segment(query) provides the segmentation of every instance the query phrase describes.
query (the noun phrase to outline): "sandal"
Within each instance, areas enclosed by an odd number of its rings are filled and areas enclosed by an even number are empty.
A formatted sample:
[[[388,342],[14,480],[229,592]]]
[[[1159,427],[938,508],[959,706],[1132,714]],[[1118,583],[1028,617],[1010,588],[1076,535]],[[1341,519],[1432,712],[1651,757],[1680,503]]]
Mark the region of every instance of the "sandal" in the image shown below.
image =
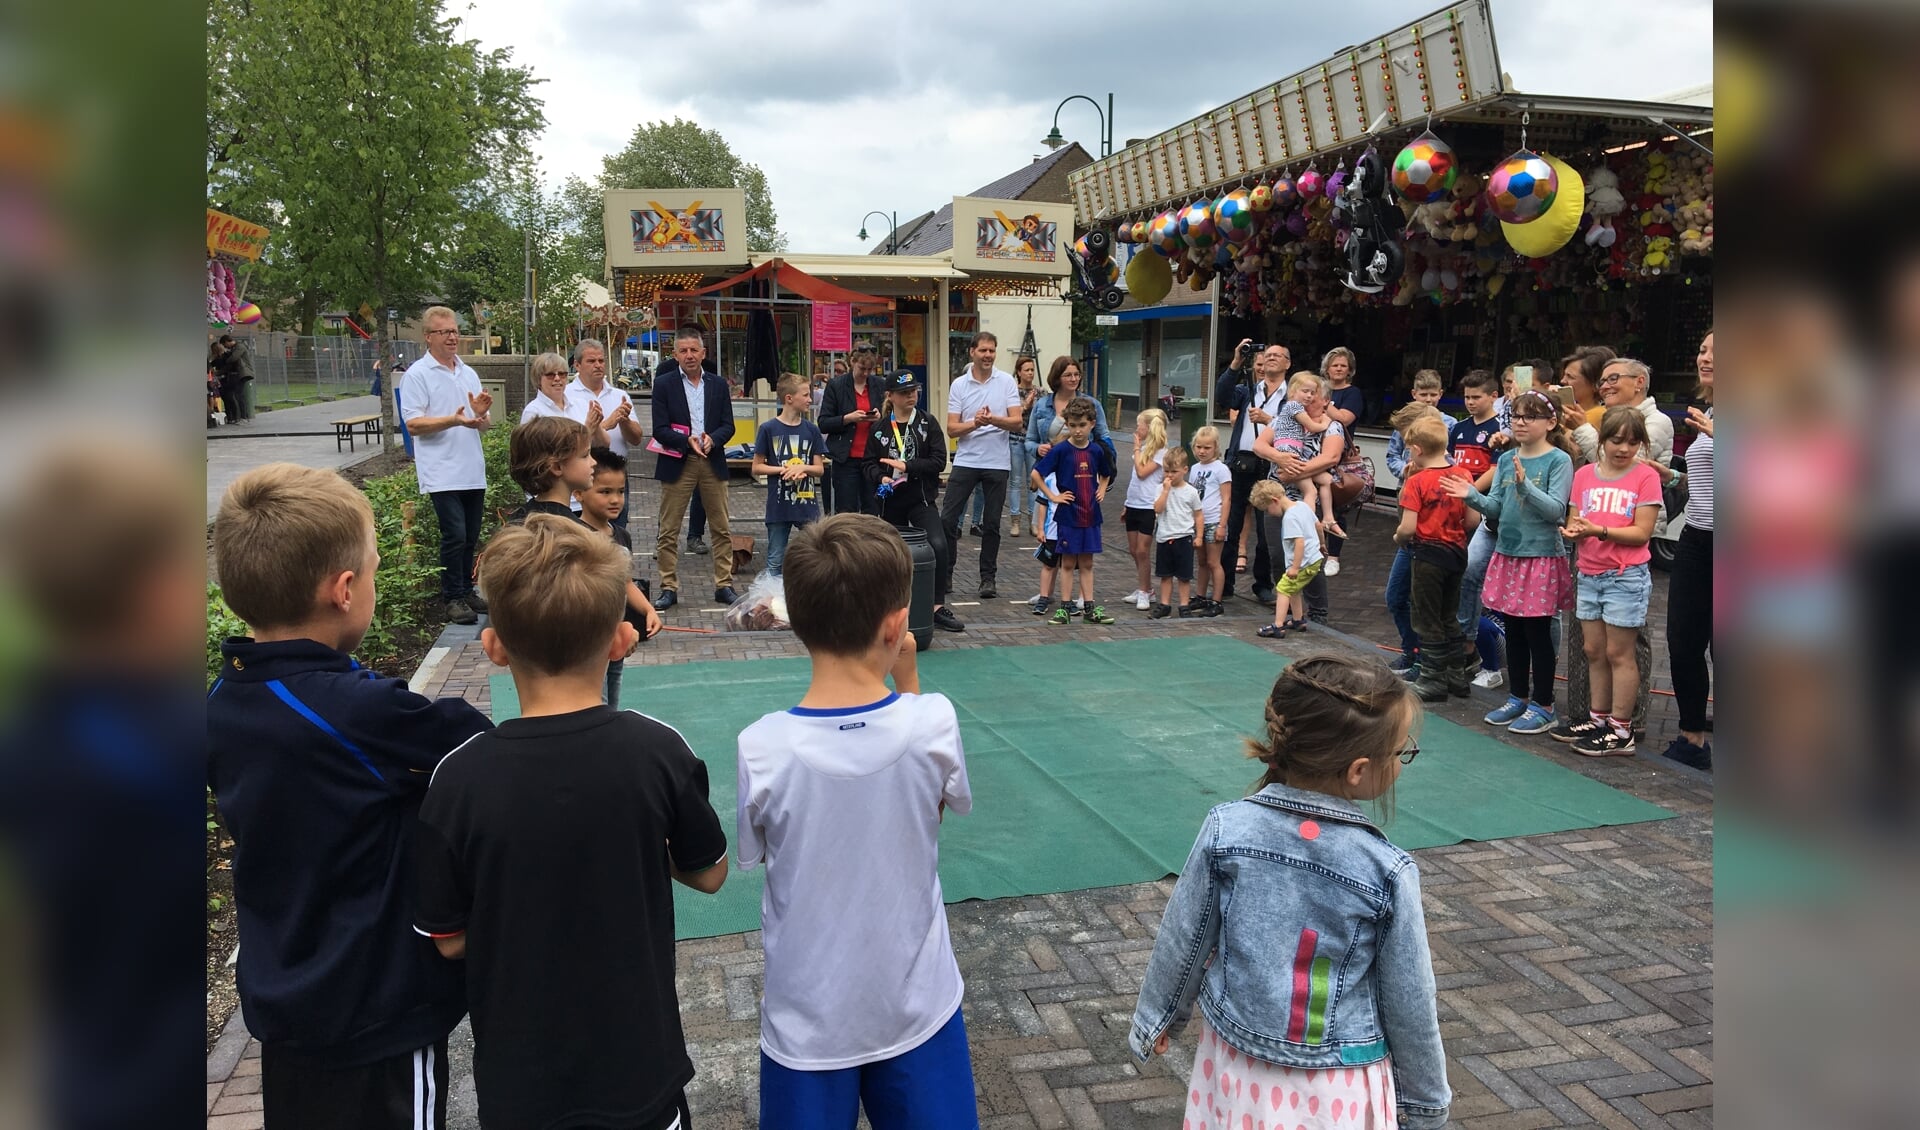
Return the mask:
[[[1285,628],[1279,625],[1267,624],[1258,629],[1257,634],[1260,638],[1277,639],[1285,638],[1287,632]]]
[[[1236,574],[1243,574],[1247,572],[1248,562],[1245,555],[1239,555],[1235,571]]]
[[[1309,621],[1304,619],[1297,619],[1289,617],[1282,623],[1282,628],[1289,631],[1296,630],[1304,630],[1308,625]]]

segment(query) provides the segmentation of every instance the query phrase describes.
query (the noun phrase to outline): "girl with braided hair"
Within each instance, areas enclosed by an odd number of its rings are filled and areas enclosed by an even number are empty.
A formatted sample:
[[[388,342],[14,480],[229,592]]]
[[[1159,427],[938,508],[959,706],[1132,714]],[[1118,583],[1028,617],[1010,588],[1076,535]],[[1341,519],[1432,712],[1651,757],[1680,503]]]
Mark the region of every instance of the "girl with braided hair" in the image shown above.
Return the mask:
[[[1412,740],[1422,709],[1405,682],[1379,662],[1335,655],[1296,660],[1279,676],[1265,705],[1265,736],[1248,744],[1248,755],[1266,766],[1253,794],[1210,811],[1167,906],[1133,1019],[1129,1043],[1137,1059],[1163,1053],[1188,1020],[1196,999],[1202,1014],[1184,1124],[1223,1130],[1284,1118],[1287,1125],[1439,1128],[1447,1122],[1450,1103],[1417,867],[1355,803],[1388,797],[1402,768],[1420,752]]]

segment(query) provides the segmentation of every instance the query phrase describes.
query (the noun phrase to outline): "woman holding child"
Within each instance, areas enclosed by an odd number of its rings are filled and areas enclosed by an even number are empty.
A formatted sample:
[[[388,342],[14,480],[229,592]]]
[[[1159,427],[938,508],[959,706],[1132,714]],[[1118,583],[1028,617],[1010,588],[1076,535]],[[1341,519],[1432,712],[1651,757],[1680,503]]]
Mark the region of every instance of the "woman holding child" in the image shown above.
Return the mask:
[[[1345,426],[1331,415],[1332,402],[1323,382],[1313,381],[1303,385],[1301,403],[1311,417],[1328,419],[1327,429],[1319,435],[1319,453],[1303,459],[1300,455],[1278,449],[1274,444],[1276,424],[1270,424],[1261,430],[1255,442],[1254,452],[1272,465],[1269,476],[1283,483],[1296,484],[1338,467],[1346,457],[1349,441]],[[1309,620],[1325,624],[1328,614],[1326,575],[1324,571],[1307,585],[1305,592]],[[1278,528],[1269,530],[1270,545],[1277,544]],[[1274,594],[1261,592],[1257,595],[1264,602]],[[1340,484],[1335,482],[1333,490],[1340,491]]]

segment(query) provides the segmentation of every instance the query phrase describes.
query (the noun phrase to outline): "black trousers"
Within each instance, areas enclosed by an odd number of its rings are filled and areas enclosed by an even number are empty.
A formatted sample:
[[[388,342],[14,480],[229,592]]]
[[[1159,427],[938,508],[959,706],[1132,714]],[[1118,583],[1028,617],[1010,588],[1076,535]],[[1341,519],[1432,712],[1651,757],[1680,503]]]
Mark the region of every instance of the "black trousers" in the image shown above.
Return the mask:
[[[441,590],[443,599],[449,601],[473,593],[473,572],[483,517],[485,489],[464,490],[435,492],[429,495],[440,529]]]
[[[244,385],[246,379],[236,376],[223,376],[220,381],[221,397],[226,419],[229,423],[250,418],[245,410],[244,399]]]
[[[1549,710],[1554,707],[1557,656],[1552,639],[1553,616],[1521,617],[1503,614],[1506,625],[1510,694],[1521,697],[1530,697],[1531,701]],[[1531,680],[1531,696],[1527,692]]]
[[[1458,622],[1457,611],[1464,568],[1452,570],[1415,558],[1411,564],[1410,604],[1413,628],[1420,640],[1420,661],[1424,672],[1429,665],[1438,674],[1466,664],[1467,644]]]
[[[277,1130],[439,1130],[445,1126],[448,1073],[445,1040],[436,1044],[359,1067],[340,1069],[320,1065],[310,1057],[274,1044],[262,1044],[261,1089],[265,1124]]]
[[[859,462],[850,459],[833,462],[831,476],[832,513],[849,513],[878,514],[875,486],[868,483]]]
[[[1266,464],[1263,460],[1254,470],[1243,475],[1237,471],[1232,474],[1232,487],[1223,557],[1225,566],[1222,599],[1233,595],[1236,584],[1236,568],[1241,536],[1247,521],[1250,493],[1253,485],[1265,477]],[[1270,595],[1273,585],[1268,557],[1265,523],[1257,519],[1254,523],[1257,548],[1251,561],[1253,578],[1266,595]]]
[[[707,524],[707,518],[705,508],[700,493],[694,492],[688,509],[689,515],[689,538],[704,538]]]
[[[1688,526],[1682,528],[1669,576],[1666,637],[1675,696],[1679,712],[1678,729],[1698,733],[1706,730],[1708,701],[1711,683],[1708,662],[1712,642],[1713,586],[1712,532]]]
[[[923,502],[906,512],[904,519],[895,523],[897,526],[918,528],[926,535],[935,558],[934,604],[936,608],[945,605],[948,595],[953,561],[954,543],[946,536],[942,514],[931,504]]]
[[[1004,510],[1010,471],[956,466],[950,471],[940,513],[949,548],[945,557],[939,588],[941,593],[950,592],[955,553],[953,547],[957,545],[970,496],[977,486],[984,490],[986,513],[999,516]],[[997,574],[997,559],[1003,522],[982,523],[981,546],[979,560],[979,581],[984,586],[995,581]]]

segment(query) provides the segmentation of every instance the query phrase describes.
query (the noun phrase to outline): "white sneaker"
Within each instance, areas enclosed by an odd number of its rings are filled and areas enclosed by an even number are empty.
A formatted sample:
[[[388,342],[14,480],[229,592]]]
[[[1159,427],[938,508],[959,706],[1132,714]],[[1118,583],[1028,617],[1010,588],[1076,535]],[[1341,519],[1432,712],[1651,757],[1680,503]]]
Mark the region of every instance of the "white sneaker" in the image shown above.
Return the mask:
[[[1339,558],[1328,556],[1326,560],[1323,572],[1330,577],[1337,576],[1340,571],[1340,565]]]
[[[1135,607],[1139,610],[1145,611],[1150,609],[1152,603],[1152,599],[1150,595],[1143,591],[1139,591],[1134,600]]]
[[[1483,669],[1472,680],[1472,686],[1488,689],[1493,689],[1503,687],[1504,679],[1502,672],[1496,669],[1492,670]]]

